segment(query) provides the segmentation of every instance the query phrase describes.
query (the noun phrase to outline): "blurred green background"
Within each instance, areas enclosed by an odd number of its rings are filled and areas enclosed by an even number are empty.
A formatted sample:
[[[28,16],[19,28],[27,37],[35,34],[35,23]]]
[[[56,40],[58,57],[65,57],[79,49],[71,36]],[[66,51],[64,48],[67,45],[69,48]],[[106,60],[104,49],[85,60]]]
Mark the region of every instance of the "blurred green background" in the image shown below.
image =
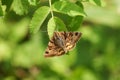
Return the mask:
[[[44,58],[44,50],[46,49],[48,41],[48,37],[47,32],[42,32],[42,31],[38,34],[34,36],[29,39],[27,33],[28,35],[28,25],[30,21],[30,19],[27,15],[23,17],[14,14],[14,12],[8,12],[5,18],[1,16],[0,19],[0,80],[120,80],[120,0],[105,0],[105,2],[106,6],[102,7],[96,6],[92,4],[84,2],[85,13],[86,11],[87,15],[87,18],[86,16],[79,30],[83,33],[81,40],[78,43],[75,48],[71,51],[70,50],[70,55],[65,55],[58,57],[48,58]],[[8,8],[9,6],[10,2],[9,4],[8,2]],[[1,6],[4,7],[5,9],[5,6]]]

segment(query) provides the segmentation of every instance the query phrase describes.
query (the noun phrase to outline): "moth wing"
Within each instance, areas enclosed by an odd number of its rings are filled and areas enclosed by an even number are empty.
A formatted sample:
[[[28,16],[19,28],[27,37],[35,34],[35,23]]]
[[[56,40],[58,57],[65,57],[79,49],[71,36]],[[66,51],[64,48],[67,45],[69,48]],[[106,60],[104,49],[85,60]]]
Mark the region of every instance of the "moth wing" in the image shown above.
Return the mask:
[[[66,35],[66,48],[68,51],[75,47],[76,44],[79,40],[82,34],[81,32],[67,32],[65,33]]]
[[[48,46],[45,52],[44,56],[47,57],[60,56],[66,53],[65,51],[69,51],[70,50],[75,46],[77,42],[80,38],[82,34],[83,33],[77,32],[54,32],[53,36],[50,41],[49,40]],[[56,42],[54,38],[55,38],[57,37],[55,36],[60,37],[65,40],[64,44],[65,42],[65,49],[63,50],[64,49],[60,47],[55,44],[55,42]]]
[[[61,48],[59,46],[55,45],[54,37],[57,33],[57,36],[59,32],[54,32],[54,34],[50,41],[49,40],[48,46],[45,52],[44,56],[47,57],[59,56],[65,54],[65,51]]]
[[[61,48],[56,48],[58,47],[54,48],[50,48],[48,47],[45,52],[44,56],[47,57],[59,56],[65,54],[64,50]]]

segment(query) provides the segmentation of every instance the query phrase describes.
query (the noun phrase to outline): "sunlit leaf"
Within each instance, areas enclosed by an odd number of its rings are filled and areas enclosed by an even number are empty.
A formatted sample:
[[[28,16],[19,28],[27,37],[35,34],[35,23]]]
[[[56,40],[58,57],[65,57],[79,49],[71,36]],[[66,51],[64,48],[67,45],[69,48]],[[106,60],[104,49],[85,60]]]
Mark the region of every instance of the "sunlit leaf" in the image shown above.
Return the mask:
[[[30,32],[33,34],[37,33],[39,30],[44,21],[48,15],[50,10],[49,11],[49,7],[45,6],[38,8],[34,14],[34,15],[31,21],[30,26]]]
[[[50,19],[48,23],[48,27],[47,31],[48,29],[49,38],[51,38],[52,37],[55,30],[60,31],[66,31],[67,30],[65,26],[65,25],[61,19],[57,17],[54,17]]]
[[[106,3],[102,0],[89,0],[90,2],[96,5],[100,6],[104,6],[105,4]]]
[[[59,2],[55,2],[52,6],[52,8],[54,11],[66,14],[70,16],[78,16],[78,15],[82,16],[86,16],[86,15],[83,9],[77,5],[73,3],[66,1],[57,1]]]
[[[48,30],[47,28],[49,37],[50,39],[53,35],[54,31],[56,27],[56,25],[54,19],[55,18],[51,18],[48,23]]]
[[[61,31],[67,31],[67,29],[64,23],[60,18],[56,17],[54,17],[54,19],[56,26],[56,30]]]
[[[97,5],[101,6],[101,0],[93,0]]]
[[[13,0],[12,7],[11,7],[16,14],[21,15],[27,14],[29,9],[29,5],[28,0],[23,0],[25,1],[21,0]]]
[[[28,0],[29,4],[35,6],[37,5],[39,0]]]

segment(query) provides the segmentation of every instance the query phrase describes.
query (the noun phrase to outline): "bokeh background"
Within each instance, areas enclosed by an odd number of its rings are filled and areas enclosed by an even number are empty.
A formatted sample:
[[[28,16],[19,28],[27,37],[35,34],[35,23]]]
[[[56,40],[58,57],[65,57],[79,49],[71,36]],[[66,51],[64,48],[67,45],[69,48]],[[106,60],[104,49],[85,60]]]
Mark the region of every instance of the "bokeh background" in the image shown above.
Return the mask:
[[[79,30],[83,33],[82,37],[73,50],[69,52],[69,55],[65,55],[58,57],[48,58],[44,58],[44,51],[46,48],[49,39],[48,38],[47,32],[43,31],[41,31],[36,35],[29,38],[28,33],[28,25],[30,21],[30,19],[27,15],[23,17],[17,15],[16,16],[14,12],[8,12],[4,20],[4,22],[1,16],[0,19],[0,80],[120,80],[120,0],[104,0],[105,2],[105,6],[101,7],[94,5],[90,3],[84,2],[84,6],[87,17],[85,17],[81,26]],[[7,3],[9,8],[10,1],[9,3]],[[2,2],[6,4],[5,3],[6,0]]]

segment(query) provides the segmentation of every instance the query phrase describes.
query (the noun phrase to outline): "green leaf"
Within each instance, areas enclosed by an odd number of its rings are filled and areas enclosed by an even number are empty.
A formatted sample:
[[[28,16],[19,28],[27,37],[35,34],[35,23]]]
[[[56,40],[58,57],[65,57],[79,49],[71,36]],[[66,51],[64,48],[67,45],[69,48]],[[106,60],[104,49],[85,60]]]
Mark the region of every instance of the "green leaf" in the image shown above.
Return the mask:
[[[57,12],[63,13],[73,17],[76,16],[80,15],[81,16],[86,16],[85,12],[84,11],[81,7],[73,3],[66,1],[59,1],[55,2],[52,6],[52,9]]]
[[[94,0],[94,1],[97,5],[101,6],[101,0]]]
[[[4,4],[6,7],[6,11],[9,11],[11,7],[11,5],[13,1],[14,0],[1,0],[2,7]]]
[[[63,22],[60,18],[56,17],[52,18],[51,18],[48,23],[48,30],[47,28],[49,37],[50,39],[52,37],[55,30],[60,31],[67,31],[67,30],[64,23]]]
[[[96,5],[100,6],[104,6],[105,4],[103,0],[89,0],[90,2]]]
[[[50,39],[53,35],[54,31],[56,27],[56,25],[54,19],[55,18],[51,18],[48,23],[48,30],[47,28],[49,37]]]
[[[79,1],[77,1],[76,4],[77,5],[83,9],[84,9],[84,8],[83,4]]]
[[[38,5],[36,4],[40,2],[37,2],[40,0],[28,0],[29,4],[34,6]]]
[[[29,9],[29,5],[28,0],[23,0],[25,1],[21,0],[13,0],[12,7],[13,10],[16,14],[21,15],[27,14]]]
[[[59,31],[67,31],[67,29],[64,23],[60,18],[56,17],[54,17],[54,20],[56,25],[56,29]]]
[[[83,16],[77,16],[73,18],[69,26],[70,30],[70,31],[74,31],[78,30],[83,20]]]
[[[33,34],[37,33],[39,30],[44,21],[48,15],[50,11],[49,7],[45,6],[38,8],[35,12],[30,24],[30,33]]]

